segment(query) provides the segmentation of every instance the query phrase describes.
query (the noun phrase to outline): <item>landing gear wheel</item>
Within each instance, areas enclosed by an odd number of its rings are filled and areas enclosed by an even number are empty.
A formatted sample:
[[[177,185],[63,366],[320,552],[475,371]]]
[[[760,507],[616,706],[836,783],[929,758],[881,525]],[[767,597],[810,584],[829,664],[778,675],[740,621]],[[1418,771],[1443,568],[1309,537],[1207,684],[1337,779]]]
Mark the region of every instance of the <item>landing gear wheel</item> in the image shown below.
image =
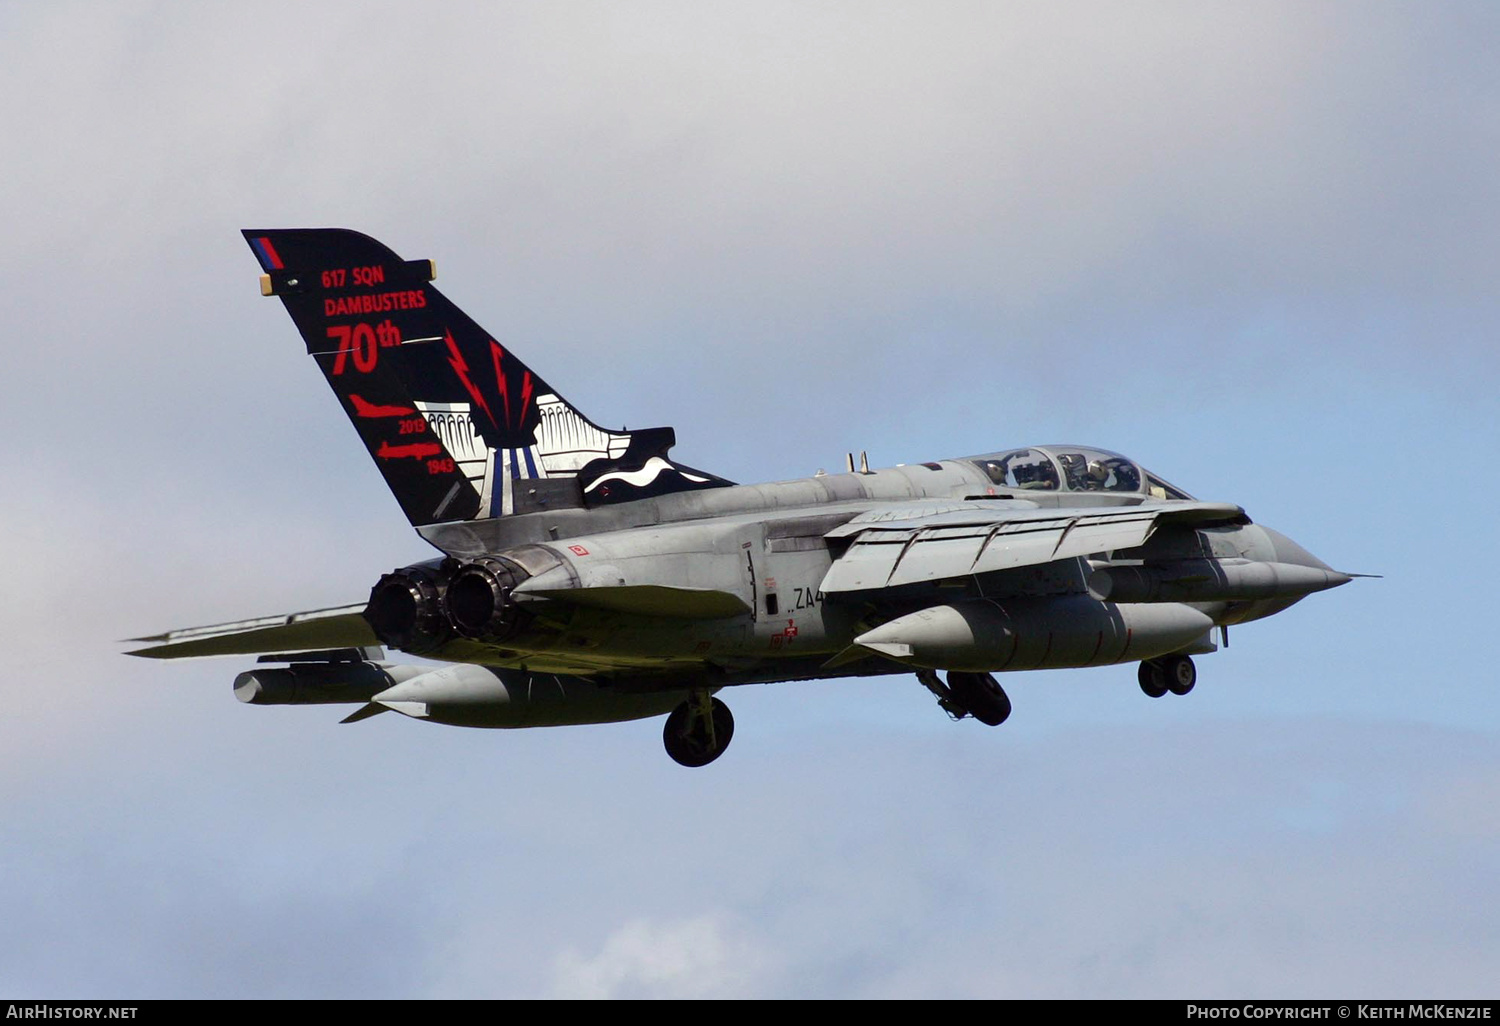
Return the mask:
[[[1141,689],[1148,697],[1155,698],[1163,697],[1168,692],[1168,685],[1167,678],[1160,664],[1153,661],[1144,661],[1139,664],[1138,673],[1138,681]]]
[[[669,756],[681,766],[700,767],[709,764],[721,755],[731,741],[734,730],[734,721],[729,708],[719,700],[705,695],[700,698],[692,697],[676,707],[668,717],[663,732],[664,745]]]
[[[1160,662],[1167,688],[1175,695],[1186,695],[1192,690],[1196,682],[1196,669],[1191,657],[1184,655],[1175,655],[1164,658]]]
[[[1006,720],[1011,712],[1011,702],[1002,687],[991,674],[950,671],[947,677],[947,682],[955,700],[976,719],[987,725],[998,726]]]

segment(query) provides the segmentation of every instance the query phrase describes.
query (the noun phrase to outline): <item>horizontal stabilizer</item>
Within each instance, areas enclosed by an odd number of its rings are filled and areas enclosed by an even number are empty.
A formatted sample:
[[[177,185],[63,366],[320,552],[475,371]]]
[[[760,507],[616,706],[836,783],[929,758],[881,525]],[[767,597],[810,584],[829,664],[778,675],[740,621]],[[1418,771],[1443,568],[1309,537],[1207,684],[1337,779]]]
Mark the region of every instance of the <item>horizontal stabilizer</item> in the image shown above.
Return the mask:
[[[287,653],[377,646],[381,643],[362,615],[362,604],[337,607],[171,631],[129,640],[158,643],[126,654],[150,658],[165,659],[268,653]]]

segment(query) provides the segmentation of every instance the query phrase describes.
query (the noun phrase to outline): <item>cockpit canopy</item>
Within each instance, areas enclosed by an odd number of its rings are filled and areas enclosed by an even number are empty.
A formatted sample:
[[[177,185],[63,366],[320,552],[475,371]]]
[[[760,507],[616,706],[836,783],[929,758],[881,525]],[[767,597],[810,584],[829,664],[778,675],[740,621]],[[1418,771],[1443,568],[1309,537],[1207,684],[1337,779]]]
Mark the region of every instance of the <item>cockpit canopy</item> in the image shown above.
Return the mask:
[[[1029,491],[1107,492],[1149,496],[1153,498],[1187,500],[1191,497],[1117,453],[1087,447],[1050,445],[1039,446],[976,457],[974,461],[998,488]]]

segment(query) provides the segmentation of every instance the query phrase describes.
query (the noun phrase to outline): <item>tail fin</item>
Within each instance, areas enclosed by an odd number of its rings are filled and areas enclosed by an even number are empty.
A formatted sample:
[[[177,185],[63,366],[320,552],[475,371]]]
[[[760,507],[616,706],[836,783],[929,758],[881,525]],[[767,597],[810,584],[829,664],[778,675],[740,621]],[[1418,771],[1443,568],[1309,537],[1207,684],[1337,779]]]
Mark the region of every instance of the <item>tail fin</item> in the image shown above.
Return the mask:
[[[483,519],[546,507],[608,505],[678,491],[725,486],[732,482],[669,462],[666,454],[676,440],[671,427],[612,433],[592,423],[429,283],[435,274],[430,260],[405,261],[375,239],[346,229],[243,230],[263,269],[261,293],[279,297],[410,521],[417,526],[446,521]]]

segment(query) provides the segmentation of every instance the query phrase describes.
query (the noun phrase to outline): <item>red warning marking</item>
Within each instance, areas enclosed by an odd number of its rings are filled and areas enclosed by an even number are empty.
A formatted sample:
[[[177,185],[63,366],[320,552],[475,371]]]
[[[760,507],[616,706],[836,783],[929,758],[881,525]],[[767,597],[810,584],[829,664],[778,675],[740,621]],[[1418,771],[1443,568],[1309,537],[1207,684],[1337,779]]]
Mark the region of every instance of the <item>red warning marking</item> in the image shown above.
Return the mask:
[[[589,555],[589,551],[584,546],[578,545],[572,545],[568,547],[573,553],[579,556],[585,556]]]
[[[393,446],[383,440],[375,455],[379,458],[386,459],[408,458],[423,459],[440,454],[443,450],[440,445],[429,443],[419,443]]]
[[[793,619],[789,619],[788,624],[783,633],[788,640],[794,639],[798,634],[798,629]]]
[[[363,418],[406,416],[416,413],[414,408],[404,406],[375,404],[368,402],[359,395],[351,393],[350,400],[355,409],[356,415]]]

